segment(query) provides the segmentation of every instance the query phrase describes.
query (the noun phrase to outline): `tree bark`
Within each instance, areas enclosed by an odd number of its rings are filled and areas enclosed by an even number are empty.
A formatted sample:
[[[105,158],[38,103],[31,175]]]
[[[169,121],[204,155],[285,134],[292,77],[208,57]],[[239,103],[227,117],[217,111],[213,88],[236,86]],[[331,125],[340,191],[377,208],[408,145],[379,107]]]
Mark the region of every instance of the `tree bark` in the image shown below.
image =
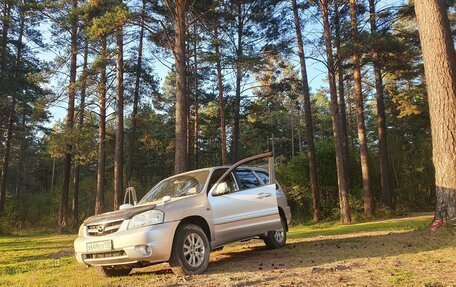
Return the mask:
[[[9,163],[10,157],[11,148],[13,137],[13,131],[14,119],[16,111],[17,94],[19,87],[18,82],[21,61],[22,49],[22,41],[24,30],[24,21],[25,21],[23,12],[21,10],[20,15],[20,26],[18,38],[18,45],[15,62],[13,78],[13,87],[11,95],[11,106],[10,106],[7,124],[7,135],[5,143],[5,147],[2,164],[0,199],[0,214],[3,213],[6,199],[6,192],[8,180]]]
[[[101,38],[101,61],[100,82],[98,86],[99,94],[99,120],[98,143],[98,154],[97,177],[97,186],[95,208],[95,214],[102,213],[104,208],[104,197],[106,177],[105,178],[106,162],[106,103],[107,81],[106,69],[107,63],[107,36],[103,35]]]
[[[306,124],[306,137],[308,145],[308,159],[310,182],[312,195],[313,215],[313,220],[318,222],[321,218],[321,211],[319,205],[319,194],[317,176],[316,154],[314,144],[313,126],[311,110],[310,96],[306,66],[304,50],[301,31],[300,22],[296,1],[297,0],[292,0],[292,4],[294,15],[297,43],[298,41],[298,53],[300,61],[302,81],[304,102],[304,113]]]
[[[20,144],[19,152],[17,162],[16,184],[15,193],[19,201],[21,199],[22,185],[23,187],[24,163],[25,154],[27,147],[26,137],[27,129],[26,116],[27,116],[26,112],[26,108],[25,106],[23,107],[21,125],[22,134]],[[17,201],[20,203],[18,204],[20,209],[23,207],[21,203],[22,202]]]
[[[27,146],[27,112],[27,108],[26,104],[22,101],[21,132],[21,136],[18,155],[17,156],[16,186],[15,189],[16,204],[17,208],[16,210],[18,215],[16,220],[25,220],[27,212],[27,206],[24,204],[26,195],[22,192],[25,190],[25,184],[24,180],[25,168],[24,162],[26,158]],[[19,135],[16,136],[19,137]]]
[[[302,153],[302,147],[301,130],[301,121],[300,123],[301,115],[301,111],[300,113],[301,108],[298,102],[297,115],[298,120],[297,127],[298,145],[299,154],[300,153]]]
[[[8,35],[10,23],[11,19],[10,20],[11,14],[11,5],[5,0],[3,3],[4,8],[3,9],[3,15],[2,22],[3,26],[2,33],[2,43],[0,51],[1,51],[0,74],[0,107],[5,104],[4,99],[6,99],[5,92],[6,92],[4,82],[3,84],[6,66],[6,58],[8,42]],[[0,213],[2,212],[3,206],[4,201],[2,200],[0,195]],[[0,131],[3,126],[3,116],[0,116]],[[3,133],[0,133],[0,141],[2,141]]]
[[[186,103],[187,103],[187,88],[186,65],[186,19],[185,15],[186,7],[186,0],[175,0],[175,13],[176,17],[175,24],[175,39],[174,48],[176,72],[176,86],[177,84],[175,112],[176,116],[175,133],[175,173],[178,174],[186,171],[188,167],[187,146],[187,117],[188,111]]]
[[[132,161],[136,136],[137,118],[138,108],[140,97],[140,84],[142,69],[143,40],[144,36],[145,13],[146,5],[146,1],[144,0],[142,2],[141,22],[139,38],[138,54],[136,72],[135,87],[134,94],[133,109],[131,117],[131,133],[129,138],[128,151],[127,165],[126,170],[126,181],[128,186],[132,185],[131,184],[132,168]]]
[[[219,25],[217,22],[214,32],[214,42],[216,58],[217,80],[218,92],[218,96],[219,108],[218,106],[220,120],[221,138],[221,157],[222,165],[227,165],[227,140],[226,131],[225,114],[223,92],[223,83],[221,63],[220,42],[219,43],[218,26]]]
[[[87,83],[86,85],[88,58],[88,40],[86,37],[84,45],[83,66],[81,81],[80,102],[78,114],[78,126],[79,130],[83,130],[85,104],[86,90]],[[74,167],[73,184],[73,188],[72,209],[73,229],[77,230],[79,223],[79,194],[80,172],[80,164],[76,162]]]
[[[378,52],[375,48],[372,52],[372,56],[375,79],[377,109],[377,122],[378,130],[379,150],[381,181],[381,188],[382,200],[385,205],[391,209],[393,208],[393,204],[390,186],[389,168],[388,155],[387,140],[386,117],[384,103],[384,99],[383,83],[381,65],[378,56]],[[374,40],[377,36],[375,3],[375,0],[369,0],[371,34]]]
[[[191,86],[190,75],[190,58],[188,53],[190,50],[190,41],[186,41],[186,50],[185,48],[186,54],[186,59],[185,64],[186,70],[185,77],[186,75],[186,80],[187,88],[186,86],[187,95],[185,99],[186,100],[185,105],[186,109],[187,135],[186,151],[187,165],[186,169],[187,171],[190,166],[190,162],[192,159],[193,146],[192,137],[192,132],[193,132],[191,120],[191,110],[190,93],[191,89],[190,84]]]
[[[343,151],[345,171],[346,176],[347,188],[349,188],[351,180],[350,171],[350,162],[349,149],[348,130],[347,123],[346,106],[345,97],[344,74],[343,59],[341,53],[340,19],[339,0],[334,0],[334,28],[335,32],[334,45],[336,49],[337,73],[337,84],[339,100],[339,107],[341,127],[342,131],[343,143]]]
[[[291,103],[290,108],[290,120],[291,138],[291,158],[294,158],[295,154],[295,149],[294,142],[295,138],[294,131],[294,108],[293,103]]]
[[[456,104],[456,57],[450,29],[445,0],[415,0],[415,10],[417,18],[424,64],[429,103],[433,149],[433,161],[435,169],[435,179],[437,203],[435,219],[446,219],[455,222],[456,218]]]
[[[242,70],[240,61],[243,54],[243,25],[242,4],[240,0],[237,4],[238,21],[237,26],[238,33],[237,37],[236,60],[236,68],[235,75],[236,79],[235,88],[235,95],[234,118],[233,132],[232,143],[232,154],[233,162],[238,161],[239,157],[239,151],[240,129],[240,114],[241,94],[241,90],[242,76],[243,70]]]
[[[198,93],[199,87],[198,69],[197,54],[197,43],[195,38],[193,50],[194,64],[194,120],[194,132],[193,145],[194,167],[196,170],[199,166],[199,146],[198,142],[199,136],[198,137],[199,131],[199,102],[198,96],[199,98],[199,91]],[[195,24],[195,37],[197,34],[197,29]]]
[[[115,139],[114,162],[114,210],[118,210],[123,200],[123,151],[124,121],[123,117],[124,109],[124,81],[123,77],[124,71],[123,64],[123,27],[118,27],[117,32],[117,46],[116,69],[116,135]]]
[[[330,90],[332,123],[334,140],[336,153],[336,163],[338,183],[339,193],[339,201],[341,213],[341,224],[351,224],[350,206],[349,208],[347,187],[344,163],[343,154],[343,141],[341,128],[336,86],[335,79],[335,70],[332,49],[331,31],[328,16],[328,5],[327,0],[320,0],[324,27],[324,35],[326,48],[328,69],[328,74]]]
[[[7,52],[8,36],[10,24],[11,12],[11,5],[6,1],[4,1],[3,4],[4,8],[3,10],[4,12],[2,22],[3,25],[2,30],[2,42],[1,51],[0,82],[0,86],[3,87],[3,82],[6,66],[6,56]]]
[[[78,46],[78,21],[77,17],[73,17],[71,23],[71,49],[70,72],[69,92],[68,107],[66,128],[68,133],[72,131],[74,124],[74,113],[76,85],[77,60]],[[72,145],[68,144],[66,148],[66,152],[64,160],[63,177],[61,190],[61,194],[58,224],[59,222],[59,231],[62,233],[67,232],[68,226],[68,199],[70,176],[72,156]],[[78,6],[77,0],[72,0],[72,12],[76,13]]]
[[[367,136],[365,123],[361,76],[360,59],[359,50],[360,44],[358,40],[357,13],[356,0],[350,0],[351,27],[352,39],[354,46],[352,57],[354,76],[354,91],[356,104],[357,122],[357,127],[359,144],[363,186],[364,202],[364,212],[368,217],[372,216],[372,195],[370,183],[370,178],[368,162],[368,157]]]

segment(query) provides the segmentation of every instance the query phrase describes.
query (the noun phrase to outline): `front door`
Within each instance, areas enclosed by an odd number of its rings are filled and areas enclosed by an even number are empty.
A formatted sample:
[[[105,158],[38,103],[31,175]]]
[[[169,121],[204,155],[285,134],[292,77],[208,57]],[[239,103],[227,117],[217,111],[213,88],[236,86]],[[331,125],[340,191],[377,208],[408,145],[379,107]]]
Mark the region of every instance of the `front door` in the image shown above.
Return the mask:
[[[220,182],[226,182],[229,190],[226,194],[215,196],[211,192],[208,197],[213,213],[213,221],[215,229],[215,239],[218,244],[222,244],[259,235],[265,232],[282,228],[278,208],[275,184],[263,185],[253,173],[247,169],[238,169],[227,176]]]

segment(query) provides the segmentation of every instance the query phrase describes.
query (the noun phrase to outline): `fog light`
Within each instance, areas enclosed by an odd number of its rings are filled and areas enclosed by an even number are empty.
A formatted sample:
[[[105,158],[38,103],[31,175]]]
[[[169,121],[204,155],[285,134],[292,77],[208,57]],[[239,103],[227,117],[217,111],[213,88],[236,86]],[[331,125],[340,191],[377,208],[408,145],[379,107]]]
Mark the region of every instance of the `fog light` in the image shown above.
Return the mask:
[[[146,253],[149,257],[152,253],[152,249],[151,246],[147,245],[146,249]]]
[[[138,245],[140,246],[136,246],[136,250],[144,256],[148,256],[152,255],[152,250],[151,246],[147,245]]]

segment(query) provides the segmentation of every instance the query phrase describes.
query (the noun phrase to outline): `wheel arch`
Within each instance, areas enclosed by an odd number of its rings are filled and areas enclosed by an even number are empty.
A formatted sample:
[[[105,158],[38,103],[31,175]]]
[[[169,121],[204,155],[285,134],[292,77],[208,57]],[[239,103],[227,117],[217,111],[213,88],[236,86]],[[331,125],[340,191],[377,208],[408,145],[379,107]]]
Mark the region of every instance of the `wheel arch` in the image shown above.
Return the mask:
[[[192,215],[194,216],[188,216],[181,220],[177,227],[175,231],[174,238],[176,234],[178,229],[182,226],[186,225],[187,224],[194,224],[202,228],[204,232],[208,239],[209,243],[212,241],[211,238],[211,230],[207,221],[203,217],[196,215]]]

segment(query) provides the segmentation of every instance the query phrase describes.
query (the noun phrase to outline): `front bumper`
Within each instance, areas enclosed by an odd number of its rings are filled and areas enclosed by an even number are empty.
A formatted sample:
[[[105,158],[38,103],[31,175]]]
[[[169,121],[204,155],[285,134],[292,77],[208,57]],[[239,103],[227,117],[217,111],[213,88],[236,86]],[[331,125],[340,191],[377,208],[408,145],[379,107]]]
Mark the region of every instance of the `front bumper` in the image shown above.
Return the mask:
[[[93,266],[131,265],[145,261],[152,263],[164,262],[169,260],[171,253],[174,233],[179,222],[175,221],[129,230],[120,228],[118,232],[102,236],[79,236],[74,243],[75,254],[78,262]],[[112,250],[107,252],[91,253],[87,250],[87,244],[99,241],[104,241],[107,240],[112,240]],[[149,252],[145,252],[144,246],[149,246],[148,250]]]

